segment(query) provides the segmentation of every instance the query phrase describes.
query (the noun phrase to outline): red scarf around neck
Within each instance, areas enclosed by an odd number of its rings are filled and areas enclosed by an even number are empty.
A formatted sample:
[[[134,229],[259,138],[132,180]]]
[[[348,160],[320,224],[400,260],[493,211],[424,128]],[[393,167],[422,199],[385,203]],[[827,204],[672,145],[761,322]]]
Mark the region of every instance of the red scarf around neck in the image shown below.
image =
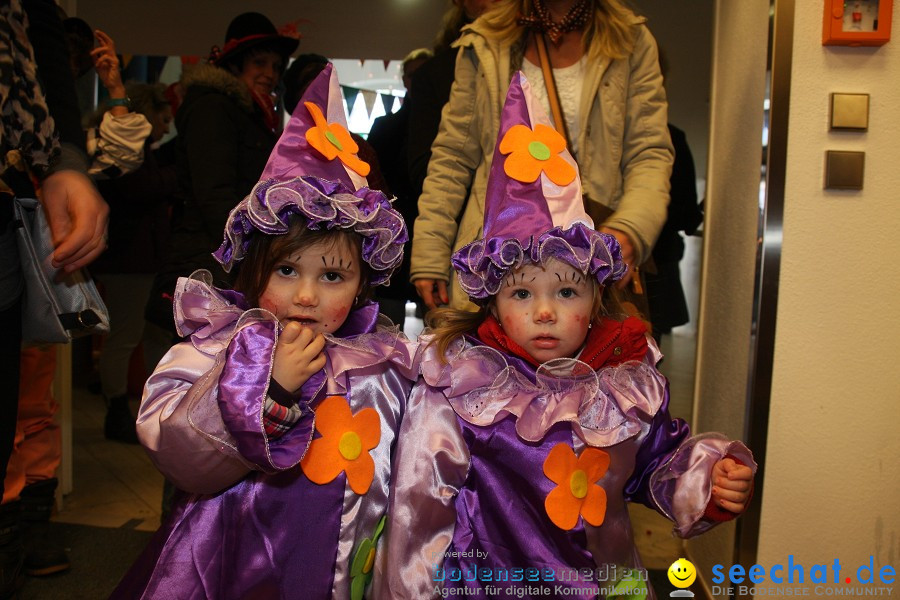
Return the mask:
[[[635,317],[628,317],[623,322],[602,316],[593,322],[579,359],[595,370],[633,360],[642,360],[647,351],[646,326],[641,320]],[[502,352],[514,355],[527,361],[536,367],[541,364],[527,353],[528,352],[509,337],[495,318],[490,314],[477,329],[476,336],[485,344]]]

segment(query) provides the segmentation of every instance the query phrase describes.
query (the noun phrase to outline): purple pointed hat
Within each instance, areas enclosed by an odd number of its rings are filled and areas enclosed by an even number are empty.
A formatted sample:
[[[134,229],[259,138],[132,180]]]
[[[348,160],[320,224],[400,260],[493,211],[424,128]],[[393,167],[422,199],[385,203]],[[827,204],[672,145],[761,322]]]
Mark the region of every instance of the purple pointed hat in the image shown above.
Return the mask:
[[[483,304],[498,292],[505,276],[527,262],[538,264],[551,258],[562,260],[603,285],[622,277],[626,270],[618,243],[613,236],[595,231],[590,217],[585,213],[577,165],[566,147],[565,138],[554,129],[542,108],[533,98],[529,83],[521,71],[513,76],[502,113],[499,133],[485,195],[483,237],[463,247],[454,254],[451,260],[462,288],[473,302]]]
[[[408,236],[402,216],[391,207],[391,202],[381,191],[368,189],[366,178],[370,166],[357,156],[358,146],[348,132],[341,93],[334,67],[329,64],[308,87],[270,156],[260,181],[246,198],[233,209],[226,224],[223,244],[213,255],[227,272],[246,255],[252,236],[259,232],[270,235],[280,235],[288,232],[290,215],[303,216],[310,230],[349,229],[362,236],[362,257],[372,268],[371,285],[387,284],[393,271],[400,265]]]

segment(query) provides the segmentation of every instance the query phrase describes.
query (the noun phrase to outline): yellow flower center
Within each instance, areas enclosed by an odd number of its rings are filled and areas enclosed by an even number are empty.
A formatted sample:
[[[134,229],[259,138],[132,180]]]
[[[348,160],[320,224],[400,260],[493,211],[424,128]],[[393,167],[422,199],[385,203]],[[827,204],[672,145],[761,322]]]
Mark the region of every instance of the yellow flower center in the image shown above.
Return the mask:
[[[369,573],[372,569],[376,555],[376,551],[374,545],[369,551],[364,565],[361,571],[365,574]]]
[[[528,146],[528,151],[531,156],[537,160],[541,161],[545,161],[549,159],[551,155],[549,147],[545,144],[539,141],[531,141]]]
[[[330,142],[340,151],[344,150],[337,137],[331,130],[325,132],[325,138]]]
[[[360,438],[358,434],[352,431],[348,431],[343,434],[339,442],[339,453],[347,460],[355,460],[361,454],[362,446]]]
[[[578,469],[573,472],[570,478],[570,488],[571,492],[575,498],[582,499],[586,497],[588,490],[588,481],[586,473],[582,470]]]

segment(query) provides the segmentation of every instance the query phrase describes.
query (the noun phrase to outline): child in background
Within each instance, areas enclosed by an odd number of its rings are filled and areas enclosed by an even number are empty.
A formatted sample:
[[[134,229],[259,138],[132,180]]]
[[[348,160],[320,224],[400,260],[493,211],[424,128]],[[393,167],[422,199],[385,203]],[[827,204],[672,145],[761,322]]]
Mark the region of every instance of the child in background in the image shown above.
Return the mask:
[[[361,598],[371,575],[371,554],[381,532],[387,500],[392,448],[412,382],[415,347],[395,329],[378,324],[378,305],[365,298],[371,286],[387,283],[400,262],[407,235],[401,218],[384,195],[366,188],[367,165],[358,159],[349,137],[336,75],[330,66],[312,83],[275,149],[257,186],[229,215],[224,242],[214,255],[226,270],[239,265],[234,291],[212,288],[209,274],[201,271],[178,281],[174,303],[176,325],[186,340],[172,348],[148,380],[137,422],[139,438],[160,470],[182,491],[167,521],[112,596],[116,598]]]
[[[615,237],[595,231],[583,208],[577,168],[561,135],[550,127],[521,72],[514,76],[505,105],[486,198],[483,238],[460,249],[452,258],[461,286],[482,309],[474,314],[447,308],[431,313],[436,327],[422,359],[421,376],[409,399],[395,458],[386,547],[376,572],[377,597],[396,599],[484,596],[527,598],[548,597],[537,581],[562,586],[564,598],[653,597],[635,547],[626,501],[639,501],[673,520],[678,536],[694,536],[746,509],[756,464],[746,446],[713,433],[691,437],[686,423],[668,416],[668,384],[655,366],[662,356],[639,319],[632,317],[621,320],[610,291],[626,270]],[[524,569],[535,569],[540,578],[523,577]]]

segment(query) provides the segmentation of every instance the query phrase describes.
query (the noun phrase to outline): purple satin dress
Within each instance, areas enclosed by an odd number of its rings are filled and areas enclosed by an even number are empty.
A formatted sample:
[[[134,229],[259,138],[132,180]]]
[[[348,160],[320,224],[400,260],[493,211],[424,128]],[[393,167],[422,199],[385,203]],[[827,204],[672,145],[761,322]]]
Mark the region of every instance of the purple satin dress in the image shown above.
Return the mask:
[[[141,557],[121,581],[112,598],[299,598],[306,599],[349,598],[360,595],[371,576],[350,574],[357,554],[366,554],[387,506],[392,451],[415,372],[416,346],[395,330],[377,325],[377,305],[369,303],[352,312],[340,330],[326,339],[327,366],[303,385],[300,402],[305,412],[300,421],[281,437],[269,440],[264,430],[262,416],[278,329],[274,315],[260,309],[243,310],[240,294],[211,288],[208,278],[196,275],[179,281],[175,298],[176,322],[182,334],[191,337],[168,352],[147,382],[138,418],[138,435],[154,463],[183,493]],[[346,397],[353,415],[366,407],[376,410],[381,433],[376,446],[369,451],[375,465],[372,483],[363,495],[352,491],[344,471],[322,486],[309,480],[299,464],[316,438],[316,411],[325,396]]]
[[[421,368],[422,376],[409,398],[395,458],[386,552],[382,552],[375,576],[375,598],[414,599],[443,597],[588,598],[607,597],[616,586],[647,589],[647,598],[654,598],[635,546],[626,503],[635,500],[652,507],[675,522],[675,532],[683,537],[699,534],[716,524],[703,516],[711,494],[710,474],[714,463],[729,453],[755,469],[751,453],[744,445],[714,433],[691,437],[687,423],[668,417],[668,383],[655,367],[661,355],[651,339],[645,359],[595,370],[575,359],[556,359],[536,369],[520,360],[469,340],[451,346],[447,363],[440,363],[433,348],[426,349]],[[551,450],[562,450],[579,457],[587,452],[607,454],[608,466],[593,484],[605,498],[602,522],[594,527],[579,514],[572,527],[559,527],[551,518],[546,501],[557,485],[545,472]]]

